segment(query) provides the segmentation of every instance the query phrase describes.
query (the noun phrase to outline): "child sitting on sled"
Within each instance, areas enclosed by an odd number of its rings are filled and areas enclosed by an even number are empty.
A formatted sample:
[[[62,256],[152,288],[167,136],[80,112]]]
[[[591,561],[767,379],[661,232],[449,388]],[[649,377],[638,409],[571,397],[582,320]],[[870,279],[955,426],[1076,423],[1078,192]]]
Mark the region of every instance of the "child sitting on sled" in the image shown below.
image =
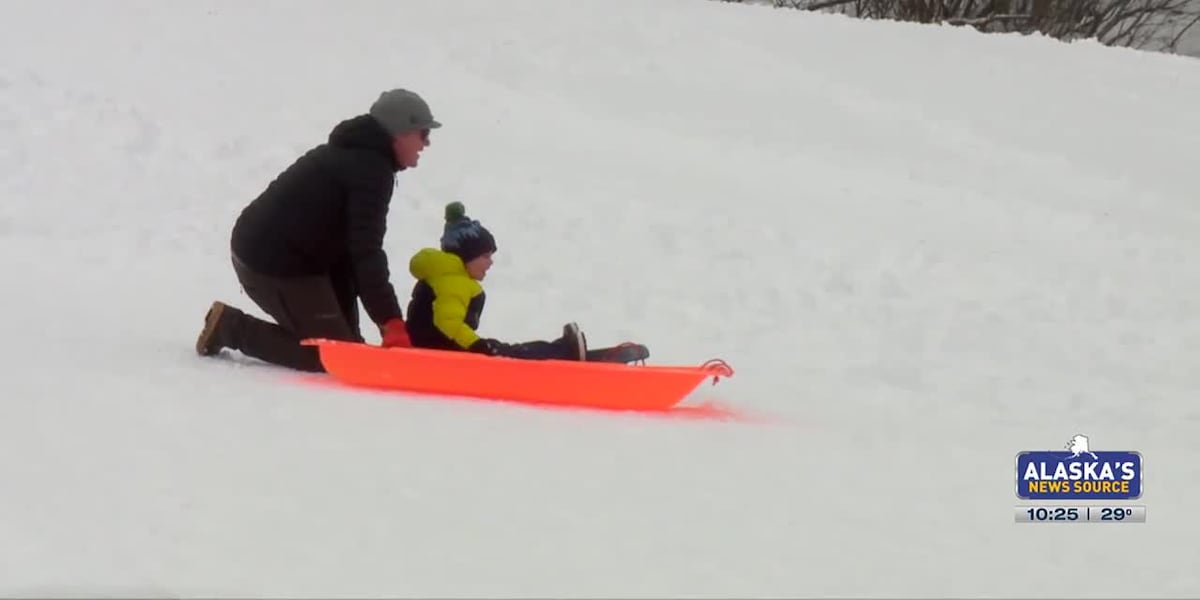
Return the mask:
[[[466,217],[464,205],[454,201],[445,208],[445,222],[440,248],[423,248],[412,256],[409,265],[410,273],[417,279],[408,308],[407,328],[413,347],[454,351],[468,351],[487,355],[536,360],[552,359],[582,361],[626,362],[644,361],[649,351],[639,344],[622,344],[614,347],[589,350],[584,335],[576,323],[566,323],[560,337],[552,341],[537,340],[520,343],[507,343],[477,334],[486,297],[481,283],[492,264],[492,254],[498,250],[493,235],[477,221]]]

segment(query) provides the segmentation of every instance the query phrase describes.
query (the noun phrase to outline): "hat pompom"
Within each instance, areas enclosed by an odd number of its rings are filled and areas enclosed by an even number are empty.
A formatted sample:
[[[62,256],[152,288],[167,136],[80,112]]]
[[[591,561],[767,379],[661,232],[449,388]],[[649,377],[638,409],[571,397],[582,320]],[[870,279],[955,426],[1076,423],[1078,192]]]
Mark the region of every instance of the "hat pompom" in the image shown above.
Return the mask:
[[[461,220],[465,217],[465,206],[460,201],[454,201],[447,204],[445,208],[445,221],[449,224]]]

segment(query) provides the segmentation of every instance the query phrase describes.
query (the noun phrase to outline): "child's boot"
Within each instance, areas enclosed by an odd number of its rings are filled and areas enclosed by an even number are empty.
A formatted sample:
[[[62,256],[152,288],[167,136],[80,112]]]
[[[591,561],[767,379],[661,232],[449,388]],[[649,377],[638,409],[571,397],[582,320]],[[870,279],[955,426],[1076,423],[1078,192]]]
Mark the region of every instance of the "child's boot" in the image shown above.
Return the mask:
[[[642,363],[649,358],[649,349],[644,345],[631,342],[626,342],[612,347],[589,349],[586,354],[586,360],[596,362],[635,363]]]
[[[587,347],[586,338],[583,333],[575,322],[571,322],[564,325],[563,332],[563,339],[566,345],[569,350],[570,358],[574,360],[585,361],[587,354]]]

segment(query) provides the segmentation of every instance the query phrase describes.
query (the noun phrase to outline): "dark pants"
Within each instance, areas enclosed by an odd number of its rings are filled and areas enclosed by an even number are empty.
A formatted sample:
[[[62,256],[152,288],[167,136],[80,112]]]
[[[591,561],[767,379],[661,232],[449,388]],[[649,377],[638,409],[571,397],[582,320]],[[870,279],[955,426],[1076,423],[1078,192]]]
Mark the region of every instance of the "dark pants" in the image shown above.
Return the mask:
[[[502,344],[495,355],[507,357],[531,360],[545,360],[549,359],[572,360],[577,360],[570,346],[564,338],[551,341],[545,341],[539,340],[513,344]]]
[[[259,307],[277,322],[273,324],[242,313],[237,320],[234,346],[244,354],[274,364],[310,372],[324,372],[316,348],[300,345],[301,340],[307,338],[322,338],[362,342],[356,291],[348,270],[336,270],[327,276],[281,278],[264,275],[251,270],[234,255],[232,259],[234,270],[244,291]]]

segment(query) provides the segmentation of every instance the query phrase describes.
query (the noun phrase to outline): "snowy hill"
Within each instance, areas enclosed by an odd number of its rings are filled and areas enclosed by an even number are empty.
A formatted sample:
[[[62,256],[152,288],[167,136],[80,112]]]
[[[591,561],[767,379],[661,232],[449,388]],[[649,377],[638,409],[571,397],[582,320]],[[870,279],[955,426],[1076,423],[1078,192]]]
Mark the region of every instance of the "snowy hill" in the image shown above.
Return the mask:
[[[1200,590],[1194,493],[1199,493],[1200,215],[1195,174],[1200,125],[1200,60],[1097,46],[686,0],[453,2],[416,0],[349,7],[322,3],[9,3],[0,27],[0,269],[6,274],[4,392],[0,405],[0,594],[8,596],[848,596],[1195,596]],[[238,211],[293,159],[391,86],[419,90],[443,124],[417,169],[400,174],[387,242],[401,291],[409,254],[437,240],[443,203],[458,198],[497,235],[500,251],[488,280],[487,334],[514,340],[554,336],[564,321],[577,320],[597,344],[638,338],[661,364],[727,359],[737,375],[696,395],[734,408],[743,419],[674,418],[567,411],[352,391],[236,357],[199,359],[191,348],[206,307],[219,298],[261,315],[239,291],[228,261],[228,231]],[[1038,525],[1013,523],[1015,453],[1059,447],[1081,432],[1098,448],[1142,451],[1148,464],[1145,524]]]

